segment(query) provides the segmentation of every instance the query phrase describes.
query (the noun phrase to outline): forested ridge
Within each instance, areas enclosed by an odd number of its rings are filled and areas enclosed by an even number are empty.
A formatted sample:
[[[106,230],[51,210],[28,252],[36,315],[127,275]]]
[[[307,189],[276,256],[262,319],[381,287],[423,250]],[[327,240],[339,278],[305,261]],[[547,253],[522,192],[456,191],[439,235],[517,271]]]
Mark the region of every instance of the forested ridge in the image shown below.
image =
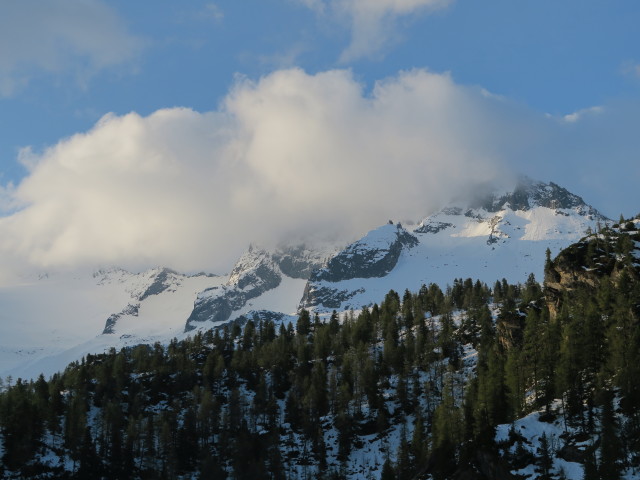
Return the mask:
[[[256,319],[233,323],[167,345],[144,345],[87,357],[48,379],[5,379],[0,396],[0,472],[4,478],[202,478],[269,479],[306,478],[460,479],[561,478],[566,475],[557,459],[579,465],[584,480],[615,480],[640,471],[640,235],[635,221],[622,221],[591,234],[546,262],[544,286],[531,276],[522,284],[509,284],[503,280],[489,286],[473,279],[457,279],[444,290],[433,284],[400,293],[391,291],[378,303],[359,312],[336,312],[325,318],[302,310],[295,325]],[[533,412],[540,421],[561,426],[558,438],[538,437],[535,444],[514,423]]]

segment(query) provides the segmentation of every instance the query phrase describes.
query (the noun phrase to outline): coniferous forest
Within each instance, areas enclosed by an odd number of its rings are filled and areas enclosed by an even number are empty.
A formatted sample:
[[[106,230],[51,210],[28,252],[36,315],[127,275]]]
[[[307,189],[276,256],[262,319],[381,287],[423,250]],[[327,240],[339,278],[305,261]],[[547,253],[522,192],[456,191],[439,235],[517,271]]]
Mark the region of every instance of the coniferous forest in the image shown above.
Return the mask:
[[[543,283],[532,276],[516,286],[500,279],[491,286],[472,279],[457,279],[444,290],[433,284],[417,286],[415,292],[389,292],[379,303],[357,312],[340,312],[324,317],[302,310],[295,323],[276,324],[267,319],[245,319],[167,345],[143,345],[84,358],[53,377],[28,381],[5,378],[0,396],[0,474],[2,478],[137,479],[272,479],[327,478],[437,479],[582,478],[586,480],[616,480],[640,471],[640,235],[634,222],[622,222],[589,235],[554,258],[547,254]],[[578,477],[568,469],[579,467]]]

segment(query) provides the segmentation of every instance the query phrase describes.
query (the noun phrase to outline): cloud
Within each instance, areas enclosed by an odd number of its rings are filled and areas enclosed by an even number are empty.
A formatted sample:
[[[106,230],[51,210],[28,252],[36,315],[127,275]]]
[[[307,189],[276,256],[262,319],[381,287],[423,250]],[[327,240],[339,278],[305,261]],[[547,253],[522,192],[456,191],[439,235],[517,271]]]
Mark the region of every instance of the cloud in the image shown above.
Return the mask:
[[[0,9],[0,96],[11,96],[25,86],[32,77],[45,73],[64,77],[69,76],[82,85],[94,74],[102,70],[123,65],[134,60],[144,46],[143,41],[127,32],[123,23],[114,10],[100,0],[22,0],[17,2],[2,2]]]
[[[396,37],[395,23],[399,17],[411,15],[426,11],[435,11],[446,7],[454,0],[299,0],[297,1],[320,14],[330,12],[339,19],[348,23],[351,31],[351,44],[341,53],[340,62],[345,63],[362,58],[373,58],[379,55]]]
[[[622,74],[635,79],[640,79],[640,64],[632,61],[627,61],[622,64],[621,69]]]
[[[221,8],[217,4],[213,3],[209,3],[205,5],[203,12],[203,17],[211,19],[219,23],[224,18],[224,14]]]
[[[250,242],[272,243],[290,237],[317,238],[341,233],[343,239],[352,239],[390,219],[418,221],[451,198],[468,192],[479,183],[508,180],[519,171],[564,185],[600,207],[599,200],[640,205],[636,186],[638,175],[637,156],[640,146],[632,126],[640,122],[640,105],[607,106],[600,115],[587,115],[579,122],[559,122],[478,88],[456,84],[450,76],[415,69],[378,82],[368,91],[347,70],[334,70],[311,75],[297,69],[277,71],[257,81],[239,78],[217,111],[203,113],[179,108],[159,110],[145,118],[135,113],[105,116],[90,131],[72,136],[39,153],[25,148],[20,158],[30,172],[19,185],[5,187],[0,196],[7,213],[0,220],[0,259],[17,263],[12,268],[53,268],[116,265],[134,269],[163,264],[180,270],[226,271]]]
[[[562,119],[564,122],[573,123],[578,121],[588,115],[597,115],[603,113],[603,107],[599,106],[594,106],[588,108],[582,109],[572,113],[563,116]]]
[[[365,225],[391,217],[423,215],[444,193],[439,184],[463,186],[466,182],[459,173],[472,172],[480,177],[494,175],[495,152],[488,142],[497,138],[487,127],[492,120],[481,118],[486,102],[475,90],[456,85],[450,77],[419,70],[407,72],[377,83],[369,96],[347,71],[330,71],[311,76],[299,70],[287,70],[272,74],[256,84],[249,82],[240,84],[227,100],[227,108],[239,123],[242,134],[243,160],[255,175],[264,191],[255,186],[250,189],[262,196],[269,195],[278,205],[278,211],[294,209],[289,215],[301,215],[300,220],[309,215],[326,220],[328,224],[336,221],[335,211],[344,210],[344,225],[354,225],[359,230]]]
[[[0,220],[0,250],[8,256],[25,259],[29,264],[44,268],[89,264],[137,266],[163,264],[184,270],[201,269],[224,270],[251,241],[277,241],[276,234],[325,234],[338,231],[353,237],[392,218],[418,220],[432,210],[442,196],[465,188],[469,180],[490,179],[496,174],[491,119],[482,118],[488,100],[475,90],[457,86],[449,76],[419,71],[405,72],[379,83],[368,94],[348,71],[331,71],[312,75],[294,69],[275,72],[257,82],[240,79],[217,112],[201,113],[186,109],[162,109],[145,118],[133,113],[124,116],[106,115],[92,130],[66,139],[42,152],[24,150],[20,158],[30,172],[19,185],[4,190],[5,202],[13,211]]]

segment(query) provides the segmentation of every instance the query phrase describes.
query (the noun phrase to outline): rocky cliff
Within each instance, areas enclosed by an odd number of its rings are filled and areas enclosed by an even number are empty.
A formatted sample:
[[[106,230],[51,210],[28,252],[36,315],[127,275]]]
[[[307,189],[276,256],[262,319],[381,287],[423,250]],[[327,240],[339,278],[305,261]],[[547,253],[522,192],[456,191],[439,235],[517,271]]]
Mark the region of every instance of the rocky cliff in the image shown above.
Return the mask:
[[[571,295],[574,290],[583,288],[595,292],[602,279],[606,277],[611,281],[613,288],[628,288],[629,283],[634,284],[640,283],[640,221],[637,219],[601,228],[598,232],[592,233],[561,251],[553,260],[546,258],[544,281],[545,293],[551,316],[555,317],[561,308],[564,295]]]

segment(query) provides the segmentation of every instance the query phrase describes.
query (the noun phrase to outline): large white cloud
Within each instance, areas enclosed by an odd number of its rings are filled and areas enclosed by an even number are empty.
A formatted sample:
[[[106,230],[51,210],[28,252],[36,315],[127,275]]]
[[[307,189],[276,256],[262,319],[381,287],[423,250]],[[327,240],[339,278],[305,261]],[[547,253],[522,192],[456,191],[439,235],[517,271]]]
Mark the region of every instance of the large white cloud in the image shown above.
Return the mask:
[[[2,197],[8,212],[0,220],[0,257],[7,266],[45,268],[110,265],[138,268],[160,264],[183,270],[226,271],[250,241],[269,242],[293,235],[310,238],[339,233],[349,238],[391,220],[418,220],[452,197],[466,193],[476,184],[510,177],[512,171],[523,171],[541,179],[557,181],[591,200],[588,188],[613,202],[637,193],[637,152],[640,146],[631,126],[637,125],[640,108],[607,106],[600,114],[576,118],[575,122],[549,118],[477,88],[457,85],[448,74],[436,74],[421,70],[404,72],[378,83],[368,92],[348,71],[338,70],[311,75],[296,69],[275,72],[257,81],[239,80],[217,111],[206,113],[177,108],[158,111],[144,118],[136,114],[105,116],[92,130],[63,140],[43,152],[23,151],[21,158],[30,172],[18,186],[5,188]]]
[[[42,72],[65,76],[72,75],[74,81],[82,83],[98,71],[127,63],[135,58],[143,46],[143,41],[127,32],[123,23],[114,10],[101,0],[18,0],[0,2],[0,96],[9,96],[28,82],[31,77]]]
[[[449,5],[454,0],[297,0],[301,3],[321,14],[329,14],[334,15],[346,22],[349,26],[351,31],[351,44],[342,52],[340,60],[345,63],[364,57],[376,57],[396,36],[396,20],[400,17],[425,11],[442,9]]]
[[[107,264],[132,265],[165,264],[182,269],[223,269],[251,241],[277,240],[273,233],[322,234],[333,230],[354,236],[391,218],[420,220],[443,195],[465,188],[469,181],[495,176],[496,150],[499,115],[485,115],[496,101],[485,97],[477,90],[456,85],[449,76],[419,71],[407,72],[377,84],[368,94],[348,71],[333,71],[312,75],[293,69],[273,73],[257,82],[239,81],[218,112],[200,113],[186,109],[163,109],[145,118],[133,113],[122,116],[106,115],[91,131],[65,139],[43,152],[23,151],[21,158],[31,171],[20,184],[3,192],[13,211],[0,220],[0,248],[6,256],[18,257],[40,267],[83,264]]]

